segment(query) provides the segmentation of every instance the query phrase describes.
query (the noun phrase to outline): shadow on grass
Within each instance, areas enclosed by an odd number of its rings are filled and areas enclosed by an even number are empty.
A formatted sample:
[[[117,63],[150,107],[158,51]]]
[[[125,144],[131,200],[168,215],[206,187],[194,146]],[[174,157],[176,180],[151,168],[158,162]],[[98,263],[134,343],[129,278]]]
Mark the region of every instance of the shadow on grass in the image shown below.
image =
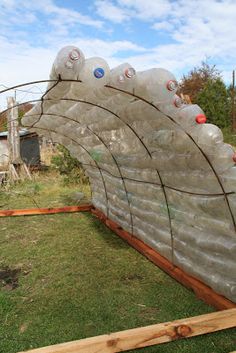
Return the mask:
[[[103,223],[93,215],[88,212],[83,213],[83,214],[88,221],[92,224],[92,229],[93,227],[94,231],[98,232],[101,237],[102,237],[106,244],[108,246],[113,249],[127,249],[127,251],[130,247],[127,243],[118,236]]]

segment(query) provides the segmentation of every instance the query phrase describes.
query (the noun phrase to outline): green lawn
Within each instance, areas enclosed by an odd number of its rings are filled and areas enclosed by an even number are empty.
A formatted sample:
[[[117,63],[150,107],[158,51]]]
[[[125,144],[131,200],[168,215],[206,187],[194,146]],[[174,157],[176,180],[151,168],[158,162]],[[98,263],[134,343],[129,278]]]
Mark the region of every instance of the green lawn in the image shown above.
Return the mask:
[[[33,181],[26,180],[13,186],[8,184],[1,188],[0,189],[0,209],[32,208],[43,207],[54,207],[68,205],[72,204],[72,205],[76,204],[74,197],[75,191],[83,192],[85,196],[82,202],[87,202],[90,200],[91,196],[89,185],[76,185],[72,184],[66,185],[63,184],[64,178],[55,171],[47,171],[33,174]]]
[[[177,283],[124,242],[89,213],[77,213],[0,219],[0,270],[7,267],[21,269],[18,286],[14,291],[4,281],[0,282],[0,353],[14,353],[23,350],[97,335],[207,313],[215,310],[194,297],[193,293]],[[0,197],[0,205],[6,203],[12,207],[34,207],[23,194],[33,189],[31,196],[42,206],[57,205],[66,200],[66,194],[71,193],[73,188],[62,189],[55,178],[45,178],[18,186],[6,192],[3,191]],[[217,333],[138,350],[138,352],[189,353],[228,353],[236,349],[236,329],[231,329]],[[41,184],[37,188],[34,184]]]

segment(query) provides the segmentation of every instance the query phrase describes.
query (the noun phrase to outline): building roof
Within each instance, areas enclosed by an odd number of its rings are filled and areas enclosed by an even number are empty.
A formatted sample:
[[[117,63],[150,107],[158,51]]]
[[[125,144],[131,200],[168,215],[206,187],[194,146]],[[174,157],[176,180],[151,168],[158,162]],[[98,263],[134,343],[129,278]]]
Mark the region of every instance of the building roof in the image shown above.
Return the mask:
[[[19,132],[20,137],[25,136],[32,134],[33,133],[26,129],[21,129]],[[5,132],[0,132],[0,138],[7,138],[8,134],[8,131],[3,131]]]

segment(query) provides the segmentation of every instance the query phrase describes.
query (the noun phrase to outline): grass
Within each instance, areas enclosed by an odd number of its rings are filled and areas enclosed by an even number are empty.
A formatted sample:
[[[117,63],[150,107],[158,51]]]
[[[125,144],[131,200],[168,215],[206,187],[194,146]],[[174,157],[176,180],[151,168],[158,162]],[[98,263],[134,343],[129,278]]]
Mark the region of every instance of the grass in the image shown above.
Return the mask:
[[[231,144],[232,146],[236,147],[236,133],[232,133],[231,129],[229,128],[226,128],[222,129],[222,130],[224,137],[224,142],[227,143]]]
[[[26,180],[14,185],[6,185],[0,192],[0,208],[3,209],[28,208],[39,207],[54,207],[66,205],[76,204],[75,198],[76,191],[83,192],[85,196],[82,201],[83,203],[89,201],[91,197],[89,185],[73,185],[75,184],[64,185],[64,177],[60,175],[56,171],[52,171],[46,172],[34,173],[32,181]]]
[[[176,282],[125,243],[89,213],[65,214],[11,218],[5,218],[0,220],[0,268],[21,269],[18,288],[12,290],[0,283],[0,353],[14,353],[24,350],[97,335],[201,314],[214,311],[214,309],[197,299],[194,294]],[[45,175],[36,178],[33,182],[24,183],[1,193],[0,204],[7,201],[9,207],[19,208],[30,207],[29,197],[24,195],[30,190],[35,189],[35,183],[41,186],[32,195],[41,206],[62,204],[61,196],[72,192],[76,187],[62,188],[56,177]],[[231,329],[217,333],[138,350],[142,353],[194,353],[205,352],[218,353],[229,352],[236,349],[236,329]]]

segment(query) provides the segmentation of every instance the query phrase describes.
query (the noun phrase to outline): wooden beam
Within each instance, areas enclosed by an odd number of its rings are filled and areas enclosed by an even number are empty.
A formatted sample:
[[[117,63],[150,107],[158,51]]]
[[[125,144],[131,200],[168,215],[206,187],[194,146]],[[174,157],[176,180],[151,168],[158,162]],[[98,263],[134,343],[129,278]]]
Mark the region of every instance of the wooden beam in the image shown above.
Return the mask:
[[[38,215],[54,214],[59,213],[69,213],[85,211],[90,211],[93,205],[89,204],[83,204],[85,205],[75,206],[68,206],[52,208],[42,208],[22,209],[4,210],[0,210],[0,217],[23,216]]]
[[[9,163],[12,164],[21,164],[22,162],[21,156],[20,153],[20,138],[19,133],[18,112],[18,108],[15,101],[14,97],[7,97],[7,105],[8,109],[9,109],[7,114],[8,124],[8,136],[9,158]]]
[[[165,343],[179,339],[186,338],[214,332],[229,328],[236,327],[236,309],[231,309],[229,310],[221,311],[189,318],[138,328],[123,331],[104,335],[80,340],[59,344],[37,349],[29,350],[28,353],[111,353],[120,352]]]
[[[223,296],[217,293],[212,289],[201,281],[194,277],[188,274],[181,269],[174,265],[172,263],[149,246],[131,234],[122,229],[118,224],[113,221],[108,219],[102,212],[94,208],[90,211],[103,222],[112,230],[118,235],[146,257],[150,260],[156,265],[186,287],[193,290],[195,292],[196,296],[204,301],[208,304],[214,306],[216,309],[221,310],[233,308],[236,308],[236,304],[229,300]]]

